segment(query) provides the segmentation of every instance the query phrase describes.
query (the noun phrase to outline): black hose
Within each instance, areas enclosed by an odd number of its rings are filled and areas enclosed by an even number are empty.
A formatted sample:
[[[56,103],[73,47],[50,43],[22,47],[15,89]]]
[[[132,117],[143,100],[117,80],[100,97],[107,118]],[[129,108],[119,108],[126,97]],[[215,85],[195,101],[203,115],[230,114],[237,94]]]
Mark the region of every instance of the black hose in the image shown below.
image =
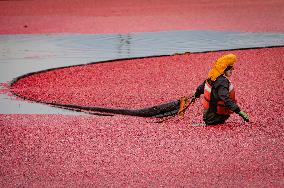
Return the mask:
[[[46,103],[54,106],[61,107],[67,109],[80,111],[95,112],[105,113],[116,114],[126,115],[142,117],[156,117],[160,118],[162,117],[173,116],[177,114],[179,109],[180,102],[181,101],[178,100],[166,103],[165,103],[151,107],[139,109],[119,109],[113,108],[93,107],[83,106],[68,104],[64,104]]]

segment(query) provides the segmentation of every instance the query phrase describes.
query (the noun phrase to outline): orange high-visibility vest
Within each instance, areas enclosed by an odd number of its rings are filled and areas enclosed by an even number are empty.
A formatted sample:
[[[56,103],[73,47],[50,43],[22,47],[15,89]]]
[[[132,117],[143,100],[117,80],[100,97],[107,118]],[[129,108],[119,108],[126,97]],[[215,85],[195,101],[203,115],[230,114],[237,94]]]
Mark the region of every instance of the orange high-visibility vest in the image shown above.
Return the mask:
[[[210,105],[211,95],[212,86],[206,81],[205,83],[204,92],[203,105],[205,109],[209,109]],[[221,101],[217,101],[217,114],[228,115],[234,113],[227,107],[225,107],[224,101],[220,100]],[[229,95],[231,99],[235,102],[236,102],[235,95],[235,91],[233,86],[230,81],[229,90]]]

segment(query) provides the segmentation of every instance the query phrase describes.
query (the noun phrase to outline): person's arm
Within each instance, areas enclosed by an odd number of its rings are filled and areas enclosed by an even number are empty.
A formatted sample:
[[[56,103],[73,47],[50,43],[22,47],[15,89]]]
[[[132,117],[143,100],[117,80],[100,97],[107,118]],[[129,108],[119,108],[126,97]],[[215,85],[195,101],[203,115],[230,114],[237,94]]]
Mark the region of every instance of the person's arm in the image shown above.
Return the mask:
[[[218,94],[221,100],[223,100],[226,107],[230,108],[230,109],[242,117],[244,121],[249,122],[249,117],[245,112],[241,111],[238,105],[233,101],[231,99],[229,96],[229,84],[227,85],[221,85],[218,91]]]
[[[200,84],[197,88],[193,96],[196,98],[199,98],[201,94],[204,94],[204,89],[206,80]]]
[[[227,107],[236,113],[239,113],[241,111],[238,105],[233,101],[232,100],[229,96],[229,82],[226,80],[222,80],[222,81],[219,86],[217,90],[218,97],[223,101],[224,101],[225,108],[226,107]]]
[[[240,111],[240,109],[238,105],[233,101],[232,100],[229,96],[229,93],[228,88],[226,88],[222,86],[221,85],[218,91],[218,95],[221,100],[225,102],[224,103],[225,107],[227,107],[236,113],[239,113]]]

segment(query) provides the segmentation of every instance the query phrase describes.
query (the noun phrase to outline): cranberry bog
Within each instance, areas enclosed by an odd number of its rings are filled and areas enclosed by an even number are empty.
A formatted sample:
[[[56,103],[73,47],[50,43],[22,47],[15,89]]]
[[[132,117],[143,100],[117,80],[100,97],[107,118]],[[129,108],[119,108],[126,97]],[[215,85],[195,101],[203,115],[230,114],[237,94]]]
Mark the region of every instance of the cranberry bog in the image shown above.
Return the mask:
[[[62,104],[72,104],[130,108],[137,108],[151,105],[174,99],[193,91],[206,73],[212,62],[203,60],[214,59],[225,53],[234,53],[239,57],[232,80],[236,87],[239,104],[250,116],[252,121],[245,123],[237,115],[233,115],[226,124],[209,127],[202,126],[202,107],[199,101],[189,108],[184,118],[173,117],[162,120],[155,118],[142,118],[117,115],[109,117],[90,115],[67,116],[61,115],[1,115],[1,135],[2,160],[6,162],[1,164],[3,174],[2,179],[5,185],[42,186],[119,186],[139,187],[144,186],[218,186],[222,187],[241,186],[248,186],[281,187],[283,176],[283,126],[282,97],[283,85],[279,85],[279,81],[283,80],[282,68],[283,64],[282,56],[284,48],[265,48],[261,49],[241,50],[225,52],[213,52],[115,61],[110,63],[91,64],[47,71],[23,77],[12,84],[10,90],[22,97],[41,102],[54,102]]]
[[[223,54],[234,53],[238,58],[232,78],[236,91],[239,107],[250,115],[250,122],[246,123],[234,113],[224,125],[204,126],[202,120],[202,104],[199,100],[188,108],[184,118],[174,117],[164,119],[154,118],[145,118],[119,115],[107,116],[98,116],[87,112],[73,115],[59,114],[0,114],[0,187],[284,187],[284,179],[283,94],[283,61],[284,47],[279,47],[263,48],[158,56],[106,61],[102,63],[97,63],[51,69],[20,76],[13,81],[2,84],[1,93],[13,96],[12,100],[24,100],[29,103],[36,102],[41,103],[68,104],[133,109],[155,105],[190,95],[205,78],[214,60]],[[86,0],[87,6],[74,0],[65,6],[65,1],[59,2],[51,0],[46,2],[28,1],[1,1],[1,34],[10,34],[65,33],[120,33],[195,29],[260,32],[283,32],[283,1],[267,1],[249,2],[219,1],[219,3],[200,3],[193,1],[189,7],[184,0],[173,4],[169,1],[154,1],[149,4],[143,4],[141,0],[133,3],[123,0],[119,6],[115,1],[103,2],[101,6]]]

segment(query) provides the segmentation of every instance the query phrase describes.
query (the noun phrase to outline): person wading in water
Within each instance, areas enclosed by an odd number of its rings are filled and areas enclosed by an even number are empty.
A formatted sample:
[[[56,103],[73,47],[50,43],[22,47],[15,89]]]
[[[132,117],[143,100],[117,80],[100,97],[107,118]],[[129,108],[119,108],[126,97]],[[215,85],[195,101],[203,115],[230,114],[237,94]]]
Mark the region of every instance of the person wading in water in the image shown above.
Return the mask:
[[[215,62],[213,68],[209,71],[207,79],[198,86],[195,92],[191,97],[191,101],[194,102],[197,97],[198,99],[202,93],[204,95],[202,101],[204,109],[203,119],[206,125],[223,124],[229,118],[231,113],[236,113],[239,115],[247,122],[249,121],[249,116],[245,112],[241,111],[239,106],[236,104],[235,91],[232,83],[230,82],[229,77],[231,76],[234,69],[234,64],[238,58],[233,54],[229,54],[221,57]]]

